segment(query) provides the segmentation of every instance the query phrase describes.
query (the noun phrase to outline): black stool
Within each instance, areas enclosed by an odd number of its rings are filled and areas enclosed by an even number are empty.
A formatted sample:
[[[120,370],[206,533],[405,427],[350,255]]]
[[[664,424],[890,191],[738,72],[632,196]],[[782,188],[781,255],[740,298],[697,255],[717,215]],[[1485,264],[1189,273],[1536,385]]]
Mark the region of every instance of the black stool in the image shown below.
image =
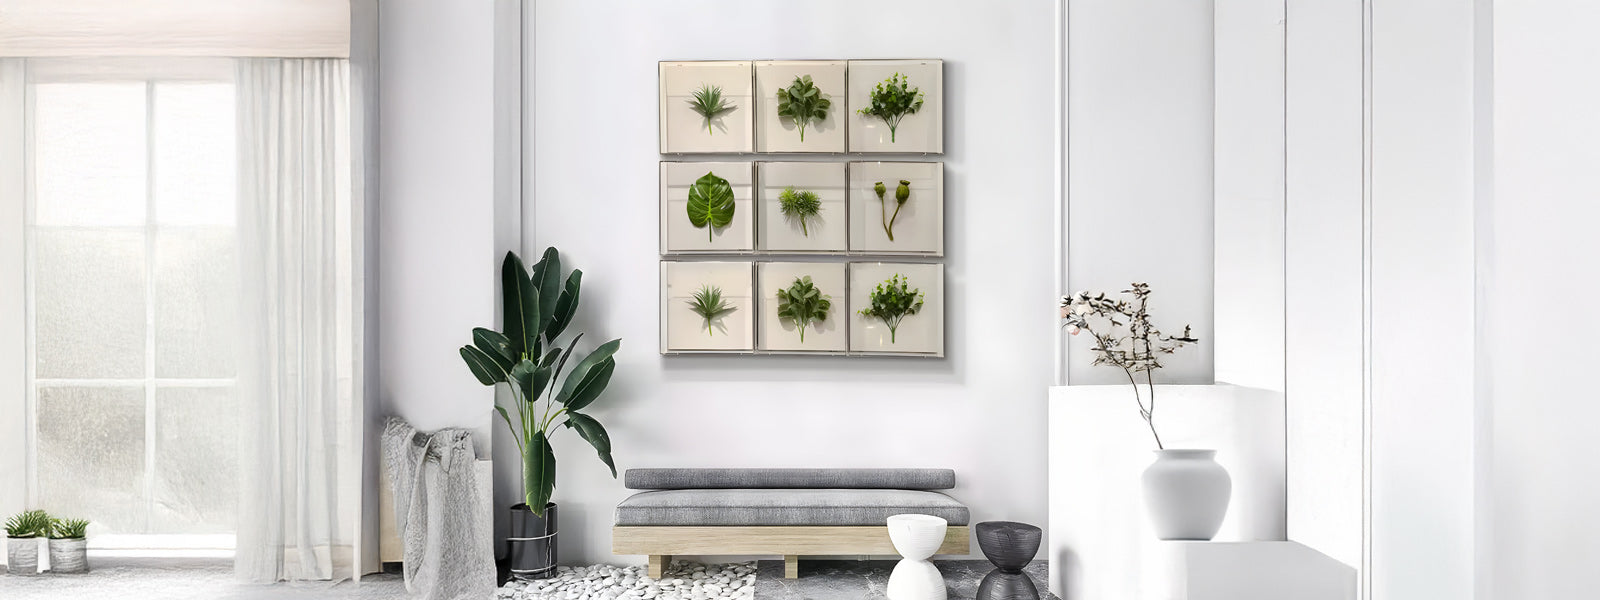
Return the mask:
[[[997,567],[983,579],[976,594],[976,600],[1038,600],[1039,596],[1036,586],[1022,570],[1035,556],[1041,543],[1042,531],[1038,527],[1022,523],[1002,521],[979,522],[974,529],[980,547],[986,558]]]

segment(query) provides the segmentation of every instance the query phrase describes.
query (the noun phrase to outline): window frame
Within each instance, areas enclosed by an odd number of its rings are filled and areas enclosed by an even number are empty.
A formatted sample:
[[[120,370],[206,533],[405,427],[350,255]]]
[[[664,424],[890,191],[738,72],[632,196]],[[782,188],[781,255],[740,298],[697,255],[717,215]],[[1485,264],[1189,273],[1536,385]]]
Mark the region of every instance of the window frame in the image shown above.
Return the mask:
[[[23,279],[20,317],[25,334],[20,341],[25,358],[21,384],[21,411],[0,410],[0,425],[22,432],[22,453],[16,457],[25,476],[21,500],[23,505],[7,512],[38,506],[40,491],[38,476],[38,406],[40,389],[53,387],[142,389],[144,398],[143,492],[147,510],[155,503],[157,390],[177,388],[233,388],[238,378],[177,378],[156,376],[156,243],[159,229],[186,226],[162,225],[157,218],[156,140],[157,86],[172,83],[235,83],[232,61],[225,59],[141,59],[109,58],[105,59],[22,59],[20,127],[23,133],[20,146],[13,150],[21,154],[21,196],[0,201],[20,204],[22,216],[18,229],[22,243],[21,270]],[[145,159],[144,222],[140,225],[44,225],[45,230],[110,230],[137,231],[143,234],[145,318],[143,374],[137,378],[38,378],[36,346],[36,314],[37,209],[35,116],[37,112],[35,93],[41,83],[142,83],[144,88]],[[235,545],[235,534],[114,533],[91,536],[89,547],[99,555],[122,556],[231,556]],[[5,468],[18,469],[14,461]]]

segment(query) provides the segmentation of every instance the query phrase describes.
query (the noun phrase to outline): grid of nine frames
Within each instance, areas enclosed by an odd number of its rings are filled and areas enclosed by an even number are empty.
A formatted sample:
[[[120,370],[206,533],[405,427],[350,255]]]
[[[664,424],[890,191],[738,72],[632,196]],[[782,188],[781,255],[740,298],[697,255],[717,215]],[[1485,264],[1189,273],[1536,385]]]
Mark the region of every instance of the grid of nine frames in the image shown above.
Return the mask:
[[[879,60],[672,61],[659,63],[660,221],[660,352],[665,355],[720,354],[782,354],[944,357],[944,163],[926,159],[943,153],[943,61],[936,59]],[[821,322],[803,323],[779,316],[779,290],[791,291],[805,277],[829,305]],[[697,182],[701,200],[731,195],[731,215],[694,222],[688,210]],[[779,209],[784,192],[811,192],[820,212],[799,220]],[[884,285],[892,289],[883,306],[894,319],[871,316],[874,292]],[[697,302],[706,291],[716,291],[718,303]],[[910,295],[893,296],[896,277]],[[817,97],[828,101],[819,111]]]

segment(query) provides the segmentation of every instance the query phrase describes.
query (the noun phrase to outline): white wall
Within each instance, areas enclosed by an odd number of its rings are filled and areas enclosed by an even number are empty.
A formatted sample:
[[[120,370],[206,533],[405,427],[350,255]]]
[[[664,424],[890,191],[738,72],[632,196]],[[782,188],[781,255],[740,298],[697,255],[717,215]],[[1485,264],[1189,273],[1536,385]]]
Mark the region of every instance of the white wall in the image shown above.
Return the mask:
[[[1152,308],[1157,328],[1179,334],[1187,323],[1202,342],[1163,360],[1160,383],[1211,383],[1213,379],[1213,101],[1213,3],[1209,0],[1072,0],[1068,17],[1068,182],[1067,293],[1083,290],[1118,292],[1134,281],[1148,282],[1153,288]],[[1069,384],[1112,384],[1126,382],[1120,370],[1089,365],[1089,336],[1072,337],[1066,362]]]
[[[955,468],[959,482],[952,494],[973,508],[973,521],[1007,519],[1046,525],[1045,396],[1052,374],[1050,351],[1055,322],[1052,282],[1052,163],[1054,6],[1047,3],[990,4],[954,0],[874,2],[822,0],[803,8],[734,0],[671,2],[545,2],[534,9],[533,234],[529,247],[559,246],[567,263],[585,270],[583,305],[574,326],[595,343],[614,336],[625,340],[611,388],[591,413],[609,428],[619,468],[662,466],[914,466]],[[657,354],[656,61],[672,59],[869,58],[934,56],[946,60],[946,172],[947,360],[796,357],[663,357]],[[559,469],[556,498],[562,505],[562,562],[638,562],[640,557],[612,557],[609,548],[612,508],[628,494],[575,435],[557,434]]]
[[[493,395],[466,372],[456,349],[469,342],[471,327],[494,325],[499,258],[495,239],[493,3],[488,1],[382,0],[379,13],[381,174],[377,221],[379,342],[378,395],[387,410],[426,431],[446,427],[480,427],[488,425]]]
[[[1496,598],[1537,600],[1594,596],[1595,561],[1600,557],[1600,464],[1593,459],[1595,423],[1600,421],[1600,404],[1586,375],[1593,372],[1593,346],[1600,333],[1594,300],[1600,296],[1600,238],[1593,229],[1600,220],[1600,149],[1593,141],[1600,137],[1600,75],[1593,67],[1593,58],[1600,54],[1600,7],[1587,1],[1499,2],[1494,6],[1493,157],[1493,212],[1479,216],[1493,225],[1478,272],[1486,304],[1480,308],[1487,336],[1481,342],[1490,359],[1489,386],[1493,404],[1492,476],[1493,555],[1485,566]]]
[[[1471,2],[1434,0],[1385,4],[1371,15],[1371,100],[1369,249],[1370,345],[1369,361],[1371,526],[1371,598],[1382,600],[1428,597],[1471,598],[1474,590],[1475,473],[1474,426],[1474,22]]]
[[[1361,0],[1288,0],[1287,9],[1285,113],[1286,223],[1285,253],[1287,486],[1289,537],[1353,567],[1360,567],[1363,553],[1364,453],[1363,169],[1364,165],[1363,20]]]

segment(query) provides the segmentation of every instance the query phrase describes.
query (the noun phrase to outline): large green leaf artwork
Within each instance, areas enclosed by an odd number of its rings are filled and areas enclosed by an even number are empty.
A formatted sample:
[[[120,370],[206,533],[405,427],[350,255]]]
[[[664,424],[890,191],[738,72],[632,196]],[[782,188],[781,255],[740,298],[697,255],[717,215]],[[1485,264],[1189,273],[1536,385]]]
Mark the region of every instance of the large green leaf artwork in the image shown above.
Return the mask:
[[[731,224],[735,211],[735,206],[733,190],[727,180],[709,172],[697,180],[689,189],[687,211],[690,220],[695,228],[708,228],[708,242],[712,240],[715,229],[726,227]]]

